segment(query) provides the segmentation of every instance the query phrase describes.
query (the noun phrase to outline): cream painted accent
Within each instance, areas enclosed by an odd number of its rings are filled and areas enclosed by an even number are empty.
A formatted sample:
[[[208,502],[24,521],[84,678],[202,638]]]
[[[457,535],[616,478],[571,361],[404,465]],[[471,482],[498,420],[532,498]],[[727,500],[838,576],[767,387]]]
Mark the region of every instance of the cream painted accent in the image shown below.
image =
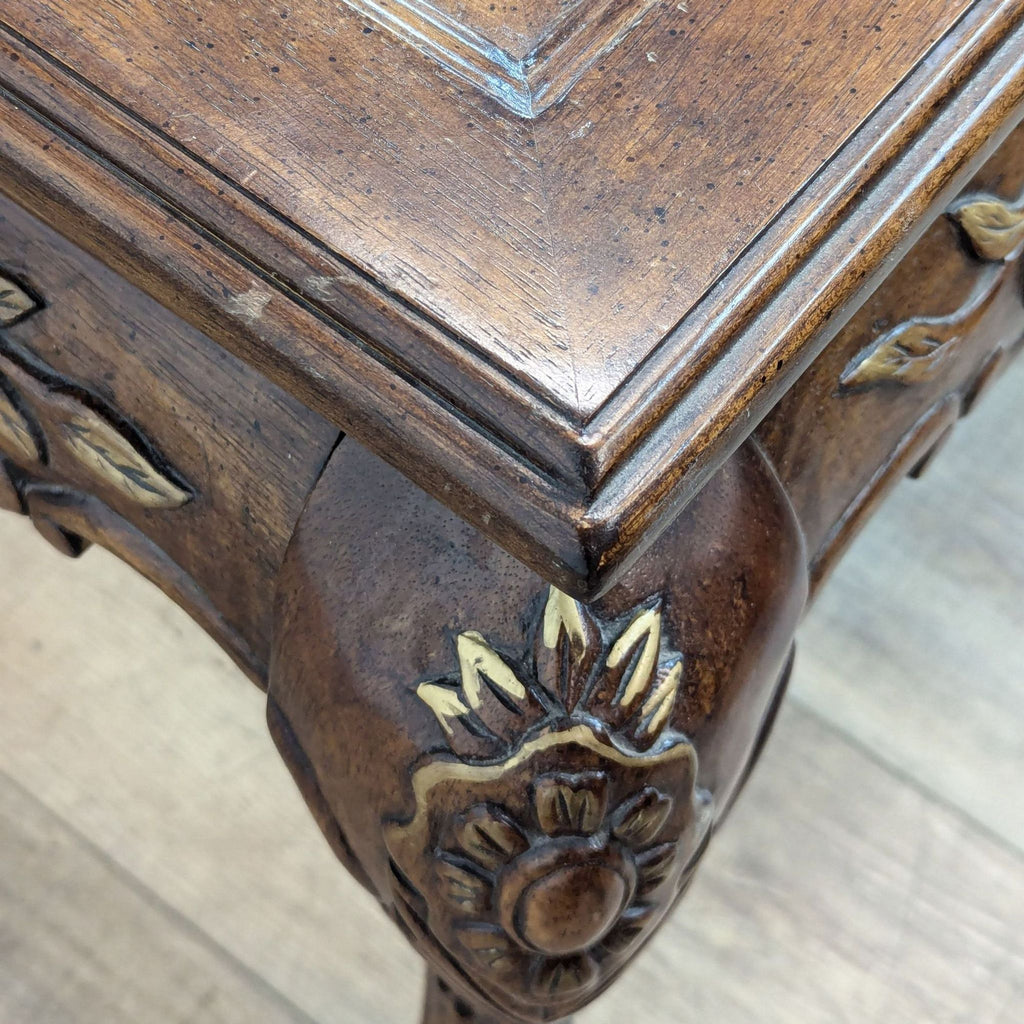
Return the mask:
[[[81,405],[64,418],[60,425],[65,440],[81,464],[91,471],[102,482],[113,487],[137,504],[147,508],[160,509],[174,509],[187,504],[193,496],[166,477],[113,426],[88,407]]]
[[[551,587],[545,609],[543,623],[543,644],[550,649],[554,649],[557,645],[560,634],[564,630],[574,648],[578,645],[580,655],[586,650],[586,636],[578,602],[555,587]]]
[[[639,756],[621,752],[598,738],[588,725],[576,725],[569,729],[544,734],[528,742],[514,755],[502,763],[493,765],[479,765],[443,760],[433,761],[416,771],[412,780],[416,809],[413,819],[406,824],[387,826],[388,842],[412,842],[416,849],[427,848],[424,844],[429,827],[428,817],[431,805],[431,793],[436,786],[450,782],[480,784],[495,782],[515,770],[536,755],[552,748],[577,746],[596,753],[612,764],[630,768],[642,766],[651,768],[670,763],[690,762],[689,774],[696,778],[696,752],[689,743],[678,743],[656,754]]]
[[[21,288],[12,281],[0,275],[0,327],[10,326],[38,308],[37,302]]]
[[[650,735],[657,735],[667,722],[674,705],[683,673],[683,663],[681,659],[671,669],[666,676],[649,695],[642,708],[642,718],[651,718],[640,732]]]
[[[607,660],[608,668],[618,668],[628,656],[636,644],[643,641],[643,650],[623,695],[618,703],[628,709],[646,689],[650,682],[657,661],[660,639],[661,612],[659,606],[644,611],[637,615],[613,646]]]
[[[432,683],[424,683],[417,688],[417,696],[427,704],[436,716],[438,721],[447,735],[454,735],[448,719],[460,717],[469,713],[469,709],[459,698],[458,694],[450,688]]]
[[[491,682],[518,701],[525,701],[527,694],[525,688],[502,658],[493,650],[481,634],[475,631],[468,631],[459,636],[456,643],[462,681],[462,690],[471,709],[478,710],[482,702],[482,675],[486,676]]]
[[[977,255],[983,259],[994,261],[1005,260],[1024,244],[1024,200],[1013,206],[993,198],[985,198],[968,203],[955,211],[953,215],[967,235]]]
[[[19,463],[38,463],[41,459],[41,454],[31,429],[26,419],[16,407],[4,390],[0,388],[0,451]]]

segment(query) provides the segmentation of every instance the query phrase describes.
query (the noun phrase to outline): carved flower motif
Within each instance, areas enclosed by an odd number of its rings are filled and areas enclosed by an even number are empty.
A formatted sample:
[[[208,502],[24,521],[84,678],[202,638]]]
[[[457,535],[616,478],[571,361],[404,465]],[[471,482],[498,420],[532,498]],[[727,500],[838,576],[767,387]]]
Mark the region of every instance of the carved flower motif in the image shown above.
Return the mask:
[[[697,754],[690,741],[671,726],[684,676],[683,658],[663,634],[661,606],[656,600],[620,618],[603,620],[553,587],[534,623],[532,653],[522,658],[501,652],[479,632],[465,631],[455,638],[458,675],[421,684],[416,692],[435,714],[450,751],[428,759],[411,777],[417,810],[409,821],[392,823],[384,830],[395,881],[396,905],[407,926],[458,966],[458,973],[503,1011],[530,1021],[568,1015],[613,976],[639,942],[655,927],[692,874],[711,820],[711,796],[697,786]]]
[[[518,820],[502,806],[484,804],[474,807],[454,821],[437,869],[445,897],[462,922],[455,927],[459,942],[481,966],[543,997],[564,997],[589,990],[598,981],[601,961],[633,944],[658,908],[647,900],[664,882],[677,858],[677,842],[656,843],[673,809],[673,798],[650,786],[609,809],[607,779],[599,773],[553,774],[537,779],[532,788],[532,814],[529,820]]]

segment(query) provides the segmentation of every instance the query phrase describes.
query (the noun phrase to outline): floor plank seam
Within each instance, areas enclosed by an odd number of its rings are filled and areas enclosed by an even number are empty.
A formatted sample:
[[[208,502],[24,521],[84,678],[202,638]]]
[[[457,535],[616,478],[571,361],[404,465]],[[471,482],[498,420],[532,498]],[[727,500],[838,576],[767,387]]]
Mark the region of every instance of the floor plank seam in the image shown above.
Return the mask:
[[[50,807],[6,770],[0,767],[0,777],[79,843],[135,895],[150,908],[167,917],[187,935],[252,985],[254,989],[264,994],[274,1002],[298,1024],[322,1024],[225,947],[195,922],[169,903],[66,819]]]
[[[972,815],[962,807],[927,785],[910,772],[882,756],[877,750],[824,715],[805,700],[791,693],[786,701],[801,711],[903,785],[913,790],[933,805],[942,809],[970,828],[975,835],[993,844],[1010,855],[1017,862],[1024,866],[1024,851],[1012,842]]]

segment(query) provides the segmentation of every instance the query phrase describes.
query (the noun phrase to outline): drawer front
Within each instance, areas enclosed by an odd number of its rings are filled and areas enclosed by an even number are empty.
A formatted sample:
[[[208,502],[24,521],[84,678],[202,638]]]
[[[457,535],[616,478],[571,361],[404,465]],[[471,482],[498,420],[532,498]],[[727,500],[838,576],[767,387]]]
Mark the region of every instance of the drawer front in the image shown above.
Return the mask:
[[[999,375],[1024,333],[1024,126],[1015,130],[944,216],[938,219],[760,426],[758,434],[791,496],[806,533],[816,581],[820,581],[862,521],[891,486],[906,473],[921,469],[960,415],[968,413],[987,386]]]
[[[268,649],[273,582],[301,507],[338,435],[336,430],[89,255],[0,196],[0,504],[27,513],[46,536],[69,554],[77,554],[91,541],[103,543],[151,577],[196,616],[255,677],[260,678]]]

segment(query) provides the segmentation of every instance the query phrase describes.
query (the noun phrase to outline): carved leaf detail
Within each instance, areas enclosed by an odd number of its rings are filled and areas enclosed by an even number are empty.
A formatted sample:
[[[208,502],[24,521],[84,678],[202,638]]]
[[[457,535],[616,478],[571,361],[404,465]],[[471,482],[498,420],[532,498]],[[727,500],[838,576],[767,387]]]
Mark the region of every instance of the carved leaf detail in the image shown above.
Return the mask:
[[[544,996],[550,996],[563,998],[576,992],[588,989],[594,985],[597,979],[597,966],[593,958],[588,955],[580,955],[572,957],[545,962],[537,974],[533,987],[535,992]]]
[[[932,376],[961,335],[958,325],[932,320],[910,321],[887,335],[866,355],[850,365],[840,378],[840,387],[849,390],[884,383],[907,385],[923,382]]]
[[[586,649],[588,641],[583,623],[580,605],[574,599],[555,588],[551,587],[543,618],[543,637],[545,645],[550,648],[554,648],[563,632],[569,640],[574,650],[581,653]]]
[[[995,198],[988,197],[970,201],[952,212],[952,216],[959,224],[978,258],[991,261],[1001,261],[1010,256],[1024,244],[1024,205],[1012,206]]]
[[[537,638],[535,660],[538,683],[560,702],[570,714],[583,696],[591,669],[601,646],[600,634],[588,611],[577,601],[552,586],[549,592]]]
[[[437,864],[437,870],[443,893],[446,898],[467,914],[476,914],[483,910],[487,903],[491,889],[490,884],[467,867],[448,856],[442,855]]]
[[[500,928],[468,924],[456,928],[456,934],[461,944],[491,970],[502,971],[514,969],[513,950],[511,940]]]
[[[569,834],[590,835],[599,829],[605,817],[607,806],[607,779],[595,773],[584,773],[577,775],[554,775],[539,779],[535,785],[535,805],[538,822],[545,833],[552,836]]]
[[[26,416],[17,405],[13,394],[0,378],[0,449],[16,463],[34,463],[41,462],[43,457],[31,425]]]
[[[651,892],[662,884],[670,874],[677,855],[678,849],[676,843],[667,843],[650,850],[638,856],[636,860],[639,878],[639,890],[642,896]]]
[[[475,756],[495,755],[518,738],[544,711],[533,691],[524,685],[508,662],[476,631],[467,631],[456,637],[456,652],[459,665],[459,681],[443,680],[424,683],[417,688],[417,695],[431,708],[445,732],[452,748],[458,752]]]
[[[513,707],[526,699],[526,690],[513,671],[478,632],[470,631],[459,635],[456,644],[462,681],[462,688],[470,708],[476,711],[480,710],[488,691],[494,693],[499,699]]]
[[[650,750],[670,724],[684,678],[684,659],[677,651],[663,650],[663,610],[660,602],[633,612],[631,619],[601,622],[590,609],[552,587],[533,629],[533,664],[501,654],[479,631],[464,631],[455,638],[459,675],[420,683],[416,692],[437,717],[452,751],[463,758],[486,759],[508,754],[534,727],[583,717],[600,722],[638,750]]]
[[[527,848],[528,844],[518,827],[504,814],[483,804],[473,809],[461,818],[455,830],[455,838],[463,850],[472,860],[483,868],[492,871],[499,869]]]
[[[609,670],[622,669],[622,677],[613,703],[629,710],[646,691],[651,683],[658,658],[660,641],[661,609],[657,606],[639,613],[613,645],[607,659]]]
[[[1003,290],[1001,286],[1008,276],[1004,266],[993,266],[983,273],[974,292],[963,306],[949,317],[916,317],[894,328],[856,356],[840,376],[839,393],[860,390],[879,385],[907,386],[925,382],[934,377],[957,348],[962,338],[971,334],[989,311]]]
[[[192,495],[166,476],[115,427],[87,406],[78,405],[75,409],[67,412],[60,424],[63,436],[80,463],[102,482],[113,487],[140,506],[155,509],[173,509],[185,505],[192,499]]]
[[[10,327],[37,309],[38,305],[37,301],[24,290],[12,281],[0,275],[0,327]]]
[[[445,732],[450,736],[454,735],[452,720],[469,714],[469,708],[461,701],[459,689],[439,683],[423,683],[417,689],[417,696],[426,703],[434,713]]]
[[[656,912],[656,907],[652,904],[640,904],[627,910],[617,926],[605,939],[605,946],[613,952],[620,953],[625,951],[643,936]]]
[[[648,787],[620,808],[613,831],[616,837],[637,847],[641,847],[653,842],[665,824],[672,810],[673,802],[670,797],[652,788]]]
[[[641,708],[640,721],[636,733],[638,738],[656,738],[667,724],[672,713],[683,676],[683,663],[680,659],[671,664],[663,666],[655,683]]]

